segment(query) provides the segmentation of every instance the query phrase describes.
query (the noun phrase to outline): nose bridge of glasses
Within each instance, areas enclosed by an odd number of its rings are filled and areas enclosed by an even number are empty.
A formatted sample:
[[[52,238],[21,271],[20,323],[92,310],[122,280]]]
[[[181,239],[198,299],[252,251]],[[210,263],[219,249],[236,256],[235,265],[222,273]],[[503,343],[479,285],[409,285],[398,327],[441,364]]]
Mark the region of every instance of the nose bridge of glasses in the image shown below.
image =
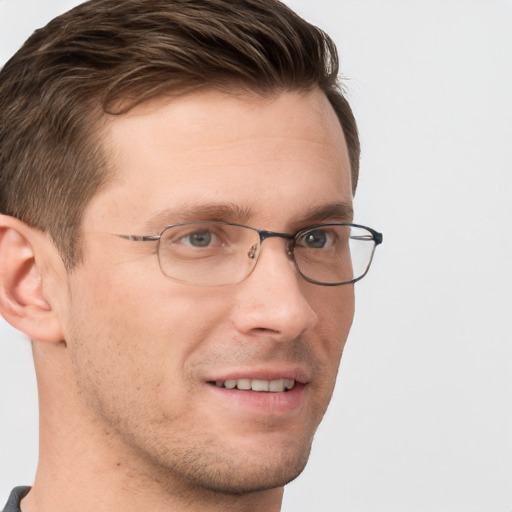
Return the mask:
[[[287,249],[287,253],[289,258],[293,258],[293,244],[295,239],[294,235],[288,233],[276,232],[265,230],[259,230],[258,232],[260,239],[260,245],[262,245],[264,240],[271,238],[281,238],[285,240]]]

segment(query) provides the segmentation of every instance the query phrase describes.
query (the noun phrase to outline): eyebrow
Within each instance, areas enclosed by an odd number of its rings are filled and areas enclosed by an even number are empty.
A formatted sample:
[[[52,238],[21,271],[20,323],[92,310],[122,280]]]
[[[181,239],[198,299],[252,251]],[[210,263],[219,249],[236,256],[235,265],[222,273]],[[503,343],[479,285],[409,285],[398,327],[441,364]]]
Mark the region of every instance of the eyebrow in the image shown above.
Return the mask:
[[[221,204],[187,205],[182,206],[178,209],[167,209],[159,212],[153,215],[145,222],[144,227],[145,232],[159,232],[168,225],[188,222],[205,221],[243,223],[247,222],[252,216],[252,212],[251,208],[242,207],[238,205],[230,203],[219,203]]]
[[[244,207],[231,203],[185,205],[179,208],[162,210],[151,216],[143,225],[144,233],[160,233],[166,226],[174,224],[205,221],[226,222],[241,224],[245,224],[254,217],[253,210],[249,207]],[[335,202],[312,208],[304,213],[301,217],[292,221],[292,228],[301,229],[310,225],[328,221],[352,223],[354,215],[352,204],[347,202]]]
[[[306,212],[298,221],[294,221],[294,224],[299,224],[303,225],[307,224],[318,223],[329,221],[349,223],[353,221],[354,216],[354,212],[352,204],[348,202],[335,202],[313,208]]]

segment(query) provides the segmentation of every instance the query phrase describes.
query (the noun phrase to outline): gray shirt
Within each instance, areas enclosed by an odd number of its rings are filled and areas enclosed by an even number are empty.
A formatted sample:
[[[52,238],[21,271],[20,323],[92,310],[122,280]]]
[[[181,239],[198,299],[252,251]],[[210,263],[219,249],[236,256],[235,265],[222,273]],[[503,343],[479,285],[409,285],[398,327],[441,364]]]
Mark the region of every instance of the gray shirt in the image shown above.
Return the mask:
[[[21,500],[27,495],[31,487],[23,486],[21,487],[17,487],[13,489],[10,495],[6,505],[2,512],[21,512],[20,505]]]

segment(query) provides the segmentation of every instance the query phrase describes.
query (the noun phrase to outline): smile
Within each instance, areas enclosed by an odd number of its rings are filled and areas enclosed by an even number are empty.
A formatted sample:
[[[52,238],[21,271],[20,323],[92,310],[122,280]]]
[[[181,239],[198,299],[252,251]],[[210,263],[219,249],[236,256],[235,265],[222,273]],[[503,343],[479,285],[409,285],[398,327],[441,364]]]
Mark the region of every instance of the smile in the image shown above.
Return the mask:
[[[285,379],[269,380],[259,379],[241,378],[239,379],[231,379],[223,381],[216,381],[215,385],[220,388],[244,390],[249,391],[278,393],[288,391],[294,388],[295,384],[295,380],[291,379]]]

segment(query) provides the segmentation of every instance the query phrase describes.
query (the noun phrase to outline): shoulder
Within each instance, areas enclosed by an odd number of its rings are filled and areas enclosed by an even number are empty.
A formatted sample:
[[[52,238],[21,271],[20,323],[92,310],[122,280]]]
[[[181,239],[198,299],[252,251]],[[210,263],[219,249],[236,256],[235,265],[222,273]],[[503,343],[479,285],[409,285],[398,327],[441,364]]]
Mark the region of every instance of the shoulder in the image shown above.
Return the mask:
[[[23,498],[27,495],[30,490],[30,487],[25,486],[21,486],[13,489],[5,506],[2,512],[20,512],[20,503]]]

